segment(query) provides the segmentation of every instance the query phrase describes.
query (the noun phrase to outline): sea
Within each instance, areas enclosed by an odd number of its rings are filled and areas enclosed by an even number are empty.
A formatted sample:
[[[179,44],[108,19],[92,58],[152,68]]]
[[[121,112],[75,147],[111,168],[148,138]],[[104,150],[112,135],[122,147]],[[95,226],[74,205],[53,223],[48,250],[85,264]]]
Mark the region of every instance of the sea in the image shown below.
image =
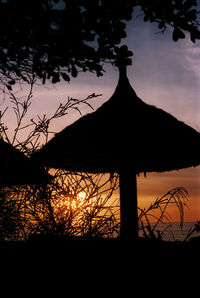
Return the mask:
[[[172,222],[170,223],[159,223],[156,227],[154,231],[155,236],[158,236],[158,233],[160,233],[162,237],[163,240],[168,241],[187,241],[194,237],[200,237],[200,223],[198,224],[199,229],[196,229],[196,226],[197,222],[184,222],[182,226],[182,228],[179,222]],[[144,236],[143,232],[141,229],[139,232],[139,236]],[[153,222],[150,227],[153,228],[155,224]]]

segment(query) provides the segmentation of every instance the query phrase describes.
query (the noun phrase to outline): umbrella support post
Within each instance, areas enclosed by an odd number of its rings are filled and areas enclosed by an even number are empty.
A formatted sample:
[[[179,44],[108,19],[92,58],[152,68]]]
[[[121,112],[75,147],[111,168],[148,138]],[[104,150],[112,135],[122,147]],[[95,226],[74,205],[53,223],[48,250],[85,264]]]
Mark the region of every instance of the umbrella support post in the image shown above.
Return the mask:
[[[132,239],[137,240],[138,238],[138,221],[137,200],[137,180],[136,175],[133,170],[132,172],[131,172],[127,170],[121,170],[119,174],[120,190],[120,216],[121,220],[120,237],[125,240]]]

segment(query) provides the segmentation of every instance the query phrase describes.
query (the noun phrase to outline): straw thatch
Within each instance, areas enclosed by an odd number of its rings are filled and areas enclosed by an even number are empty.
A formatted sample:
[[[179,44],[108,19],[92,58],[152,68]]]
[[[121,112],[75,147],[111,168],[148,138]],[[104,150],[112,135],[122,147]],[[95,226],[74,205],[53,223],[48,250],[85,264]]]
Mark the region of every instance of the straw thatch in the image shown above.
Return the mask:
[[[121,223],[120,234],[122,238],[128,239],[129,237],[138,238],[137,194],[137,187],[136,174],[140,172],[150,172],[155,171],[160,172],[200,165],[200,134],[189,126],[179,121],[171,115],[162,110],[147,104],[138,98],[131,86],[126,75],[126,70],[120,65],[120,76],[118,85],[112,97],[95,112],[87,115],[83,117],[59,133],[42,148],[33,158],[39,161],[45,166],[76,171],[81,171],[94,173],[103,172],[118,172],[120,185],[120,215]]]
[[[200,134],[192,128],[175,118],[167,112],[145,103],[138,97],[132,88],[126,76],[121,74],[118,85],[112,97],[105,103],[94,113],[88,114],[69,126],[59,133],[42,148],[35,156],[43,165],[51,167],[72,170],[90,172],[119,172],[121,168],[128,169],[134,169],[136,173],[157,171],[158,172],[167,171],[184,168],[192,166],[196,166],[200,164]]]
[[[0,187],[16,185],[32,184],[36,184],[41,183],[47,181],[49,176],[41,169],[34,165],[33,161],[32,161],[21,152],[15,148],[10,144],[7,143],[0,139],[0,152],[1,156],[0,171]]]

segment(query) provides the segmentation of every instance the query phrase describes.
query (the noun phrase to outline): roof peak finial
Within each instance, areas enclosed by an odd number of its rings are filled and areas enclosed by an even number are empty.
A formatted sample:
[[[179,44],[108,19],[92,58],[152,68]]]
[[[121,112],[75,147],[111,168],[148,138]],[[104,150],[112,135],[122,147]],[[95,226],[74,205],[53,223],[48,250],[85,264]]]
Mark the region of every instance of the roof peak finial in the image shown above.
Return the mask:
[[[121,77],[126,77],[127,75],[126,71],[127,69],[127,65],[132,65],[132,59],[130,57],[134,54],[130,51],[129,51],[127,46],[125,45],[124,45],[120,47],[115,47],[116,59],[114,62],[114,64],[118,67],[119,71],[120,78]]]

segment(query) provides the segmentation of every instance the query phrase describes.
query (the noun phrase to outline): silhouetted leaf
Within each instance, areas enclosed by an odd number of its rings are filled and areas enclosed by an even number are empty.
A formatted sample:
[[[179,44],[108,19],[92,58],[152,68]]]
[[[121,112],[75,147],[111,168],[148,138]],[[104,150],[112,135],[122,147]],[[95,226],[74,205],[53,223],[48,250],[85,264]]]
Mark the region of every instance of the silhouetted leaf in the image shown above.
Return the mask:
[[[191,32],[190,37],[192,42],[195,43],[196,41],[196,39],[200,39],[200,32],[195,26]]]
[[[22,76],[21,75],[21,72],[17,69],[16,68],[15,72],[18,77]]]
[[[11,80],[6,84],[13,85],[15,84],[15,80]]]
[[[61,75],[64,80],[68,82],[70,81],[70,77],[65,73],[62,72]]]
[[[53,75],[52,82],[54,84],[60,81],[59,75],[60,74],[56,73]]]
[[[12,91],[12,86],[6,84],[7,89],[10,91]]]
[[[44,73],[42,77],[42,83],[45,84],[46,80],[46,73]]]
[[[184,35],[183,31],[179,30],[179,37],[180,39],[184,39],[185,37],[185,33]]]
[[[177,39],[184,39],[185,38],[185,34],[178,28],[175,28],[173,32],[172,37],[175,42],[179,40]]]
[[[76,68],[73,64],[72,67],[72,72],[71,72],[73,77],[77,77],[77,75],[78,73]]]

